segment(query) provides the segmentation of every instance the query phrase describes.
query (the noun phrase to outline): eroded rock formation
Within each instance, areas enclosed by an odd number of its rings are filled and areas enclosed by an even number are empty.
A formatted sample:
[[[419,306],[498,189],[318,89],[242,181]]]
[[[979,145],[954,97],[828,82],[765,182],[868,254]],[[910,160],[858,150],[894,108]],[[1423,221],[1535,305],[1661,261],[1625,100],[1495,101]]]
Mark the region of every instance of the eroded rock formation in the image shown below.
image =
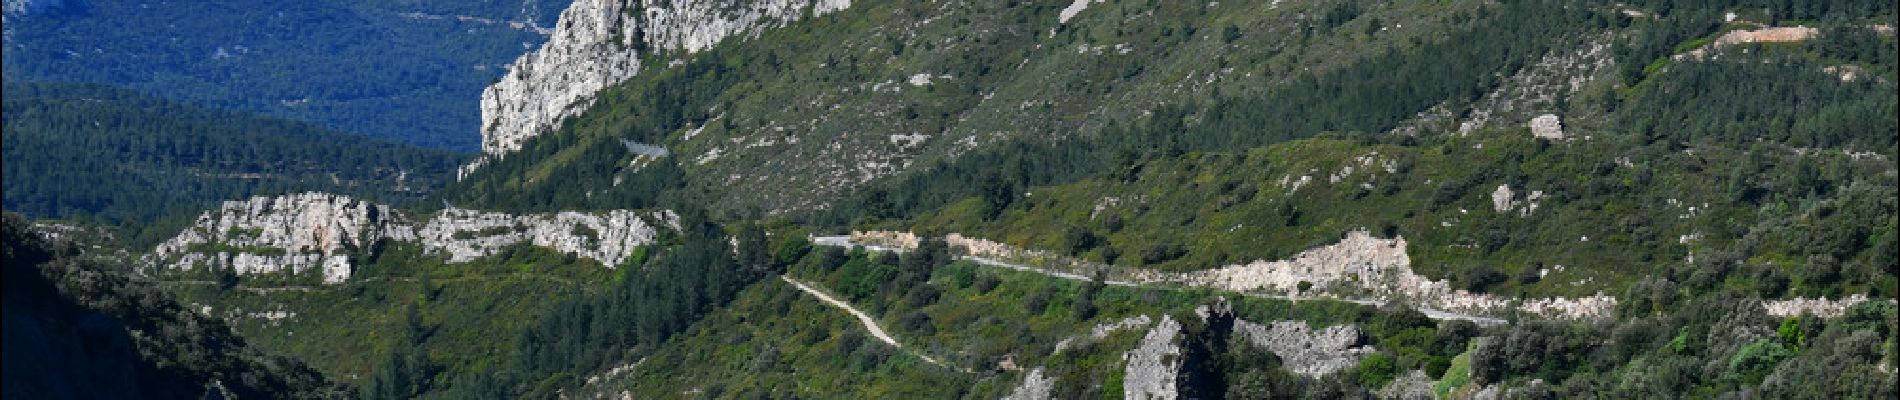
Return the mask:
[[[1183,327],[1170,316],[1163,315],[1160,321],[1141,341],[1138,347],[1128,352],[1124,375],[1124,399],[1175,399],[1178,395],[1177,381],[1182,365],[1182,354],[1178,341]]]
[[[661,228],[677,229],[677,216],[669,211],[645,212],[618,210],[596,213],[568,212],[520,215],[450,208],[439,212],[420,224],[387,206],[327,193],[304,193],[226,202],[219,208],[202,214],[194,225],[156,247],[146,260],[147,265],[170,269],[227,268],[239,274],[278,273],[302,274],[317,271],[328,284],[347,280],[355,268],[352,259],[377,252],[376,243],[386,240],[418,243],[426,253],[446,255],[450,262],[465,262],[496,253],[509,246],[526,243],[590,259],[610,267],[618,266],[634,249],[654,242]]]
[[[1235,337],[1271,351],[1282,359],[1284,367],[1294,373],[1312,377],[1317,377],[1356,366],[1359,360],[1375,351],[1372,347],[1363,345],[1361,332],[1355,326],[1343,325],[1314,329],[1301,321],[1276,321],[1264,325],[1237,319],[1233,327]]]
[[[549,40],[540,48],[517,59],[507,75],[485,90],[481,98],[483,156],[461,170],[464,175],[493,158],[519,150],[524,141],[556,127],[565,118],[577,115],[588,108],[597,92],[635,76],[641,69],[642,59],[668,51],[696,52],[709,48],[730,37],[754,35],[765,29],[781,26],[807,16],[822,15],[851,6],[850,0],[751,0],[735,1],[677,0],[576,0],[561,16]]]

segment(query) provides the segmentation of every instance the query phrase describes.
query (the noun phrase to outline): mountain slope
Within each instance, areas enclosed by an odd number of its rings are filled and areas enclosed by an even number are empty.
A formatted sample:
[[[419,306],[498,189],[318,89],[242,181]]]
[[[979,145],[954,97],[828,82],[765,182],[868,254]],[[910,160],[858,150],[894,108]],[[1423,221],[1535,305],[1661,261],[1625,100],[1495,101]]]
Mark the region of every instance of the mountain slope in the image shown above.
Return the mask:
[[[553,204],[582,205],[627,189],[613,183],[645,174],[625,141],[664,147],[692,177],[689,192],[725,211],[780,212],[817,209],[837,203],[836,196],[879,180],[1016,139],[1045,144],[1045,139],[1069,137],[1088,140],[1111,121],[1136,119],[1158,107],[1204,97],[1253,96],[1292,78],[1315,75],[1393,50],[1417,52],[1436,35],[1470,29],[1471,25],[1500,24],[1495,30],[1537,25],[1504,17],[1473,19],[1475,4],[1404,4],[1337,12],[1331,20],[1321,19],[1332,4],[1172,4],[1091,9],[1062,24],[1055,1],[996,4],[946,4],[918,2],[867,4],[767,31],[756,39],[724,43],[671,64],[644,64],[649,71],[595,96],[596,104],[555,132],[525,141],[520,151],[476,171],[451,196],[470,203],[502,207],[549,207]],[[1499,54],[1534,52],[1572,24],[1544,24],[1554,26]],[[1482,83],[1500,64],[1474,66],[1442,87]],[[1543,9],[1522,5],[1522,16],[1546,15],[1549,20],[1589,20],[1587,16],[1528,12]],[[1384,119],[1401,119],[1441,99],[1431,98],[1416,109],[1399,109]]]
[[[1735,1],[1698,4],[1605,1],[1201,3],[1084,0],[963,4],[920,0],[867,3],[791,19],[725,19],[762,8],[817,10],[806,2],[711,2],[584,1],[569,9],[561,27],[576,40],[535,56],[559,55],[497,88],[537,88],[509,101],[536,117],[508,122],[492,155],[440,194],[451,204],[422,225],[404,221],[429,210],[399,210],[320,193],[229,202],[156,252],[173,267],[147,271],[266,347],[305,357],[374,398],[636,397],[1185,398],[1461,398],[1894,397],[1900,223],[1896,73],[1892,2]],[[599,218],[642,208],[682,209],[676,230],[605,236],[605,229],[648,224]],[[645,32],[655,19],[684,9],[727,25]],[[253,268],[270,259],[324,260],[321,280],[303,267]],[[692,31],[727,40],[673,41]]]
[[[44,240],[31,224],[17,214],[7,213],[4,219],[6,349],[6,396],[32,398],[147,398],[266,397],[343,398],[343,391],[297,361],[269,355],[249,346],[219,320],[200,315],[170,300],[148,282],[128,278],[122,270],[83,259],[69,244]]]
[[[279,2],[203,1],[157,3],[124,0],[14,1],[22,7],[5,11],[5,78],[8,82],[56,81],[110,84],[193,104],[272,115],[421,146],[466,151],[477,150],[481,89],[501,76],[514,58],[542,42],[567,0],[458,1],[418,0]]]
[[[412,147],[394,142],[334,131],[309,124],[198,107],[113,88],[89,85],[8,83],[4,105],[5,208],[41,218],[87,217],[105,223],[148,223],[156,218],[198,209],[219,200],[295,190],[327,190],[408,204],[446,183],[459,156],[453,153]]]
[[[659,58],[686,56],[715,45],[729,37],[757,35],[760,31],[808,17],[826,14],[850,6],[849,0],[777,0],[744,2],[583,0],[566,9],[548,44],[518,59],[506,76],[482,92],[482,152],[498,158],[519,149],[521,142],[551,129],[563,119],[577,115],[589,107],[596,92],[626,80],[643,70],[643,63]]]
[[[1412,263],[1429,276],[1452,279],[1461,288],[1538,296],[1581,296],[1617,289],[1660,268],[1702,269],[1722,265],[1715,275],[1697,277],[1699,284],[1717,284],[1725,274],[1765,274],[1794,284],[1786,288],[1805,296],[1861,293],[1893,297],[1892,219],[1895,214],[1893,167],[1884,157],[1856,158],[1838,151],[1799,153],[1766,145],[1747,150],[1697,145],[1692,152],[1629,145],[1612,138],[1552,143],[1531,137],[1527,131],[1506,129],[1416,146],[1311,138],[1241,153],[1193,153],[1138,163],[1122,173],[1064,185],[1028,189],[1022,198],[997,208],[981,199],[968,199],[917,220],[907,228],[929,232],[956,232],[1132,268],[1181,271],[1284,258],[1308,248],[1337,241],[1343,232],[1360,229],[1409,239]],[[1832,260],[1834,272],[1810,276],[1803,266],[1814,256]],[[1750,266],[1737,272],[1726,264],[1740,262]]]

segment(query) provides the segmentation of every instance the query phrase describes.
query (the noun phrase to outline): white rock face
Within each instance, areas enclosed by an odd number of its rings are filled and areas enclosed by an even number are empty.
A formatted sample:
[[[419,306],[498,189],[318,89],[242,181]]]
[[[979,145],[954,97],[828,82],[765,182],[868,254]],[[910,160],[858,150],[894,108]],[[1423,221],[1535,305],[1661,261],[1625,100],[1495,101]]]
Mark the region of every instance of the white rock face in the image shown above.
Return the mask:
[[[326,282],[340,282],[347,279],[351,271],[347,255],[385,238],[402,240],[413,238],[400,216],[385,206],[327,193],[305,193],[277,197],[258,197],[243,201],[227,201],[221,208],[202,214],[193,226],[157,246],[152,255],[159,260],[179,257],[173,264],[214,266],[233,269],[240,274],[286,271],[296,273],[320,270]]]
[[[490,255],[508,246],[524,242],[592,259],[610,267],[619,265],[637,247],[653,243],[659,230],[648,222],[649,218],[667,227],[677,227],[677,217],[668,211],[646,214],[625,210],[613,210],[600,215],[575,212],[562,212],[550,214],[517,215],[461,209],[448,209],[440,212],[417,232],[418,239],[432,250],[448,253],[450,262],[465,262]]]
[[[1052,377],[1045,376],[1043,367],[1036,367],[1026,374],[1023,382],[1013,390],[1011,394],[1005,397],[1006,400],[1039,400],[1050,399],[1054,381]]]
[[[1338,243],[1306,250],[1288,259],[1273,261],[1262,260],[1210,270],[1175,273],[1146,270],[1106,270],[1126,274],[1126,281],[1112,276],[1105,282],[1111,285],[1176,284],[1242,292],[1260,291],[1305,296],[1320,295],[1366,302],[1382,302],[1402,298],[1426,307],[1477,314],[1516,310],[1557,318],[1589,318],[1607,315],[1617,302],[1616,298],[1601,294],[1578,298],[1515,299],[1451,288],[1448,281],[1434,281],[1411,270],[1405,238],[1380,239],[1360,230],[1350,232]],[[1036,271],[1051,276],[1079,280],[1089,280],[1088,270],[1103,270],[1103,266],[1069,258],[1049,251],[1020,249],[1003,243],[953,233],[945,236],[945,242],[951,249],[971,256],[1005,260],[1035,259],[1045,264]],[[900,250],[915,249],[920,239],[915,233],[892,231],[853,231],[849,240]],[[1524,201],[1518,201],[1520,215],[1528,215],[1542,194],[1534,190]],[[1297,286],[1303,282],[1312,284],[1313,291],[1301,292]]]
[[[1281,358],[1285,367],[1291,372],[1311,377],[1318,377],[1355,366],[1362,358],[1376,351],[1373,347],[1361,345],[1361,332],[1355,327],[1348,324],[1317,329],[1311,328],[1303,321],[1277,321],[1265,325],[1237,319],[1233,327],[1234,336],[1271,351]]]
[[[806,15],[821,15],[849,7],[851,0],[752,0],[730,1],[689,0],[576,0],[561,16],[552,35],[542,47],[519,58],[506,76],[483,92],[481,103],[483,118],[483,157],[470,165],[478,167],[489,157],[498,157],[519,149],[525,140],[557,127],[562,119],[580,114],[590,105],[596,92],[635,76],[641,67],[641,59],[658,51],[672,50],[694,52],[710,48],[728,37],[757,34],[763,30],[793,22]],[[463,169],[464,176],[475,167]]]
[[[1494,211],[1502,213],[1511,211],[1514,207],[1514,192],[1506,185],[1499,185],[1493,193],[1492,196]]]
[[[647,212],[617,210],[596,214],[572,212],[520,215],[453,209],[442,210],[420,226],[390,207],[328,193],[305,193],[227,202],[218,209],[204,213],[193,226],[156,247],[146,259],[148,266],[184,269],[204,267],[230,268],[241,274],[288,272],[298,274],[316,270],[328,284],[346,281],[353,271],[352,255],[365,255],[381,240],[417,242],[430,254],[446,254],[451,262],[467,262],[519,243],[527,243],[591,259],[610,267],[618,266],[634,249],[654,242],[660,228],[677,229],[677,216],[669,211]]]
[[[1582,298],[1548,298],[1517,301],[1503,297],[1451,288],[1448,281],[1435,281],[1412,272],[1404,238],[1384,239],[1372,237],[1366,231],[1352,231],[1337,244],[1310,249],[1285,260],[1261,261],[1210,270],[1179,273],[1143,272],[1136,281],[1169,282],[1237,291],[1264,290],[1283,293],[1298,293],[1299,282],[1310,282],[1314,288],[1331,293],[1366,296],[1380,299],[1405,298],[1439,309],[1482,313],[1516,309],[1552,317],[1582,318],[1606,315],[1616,302],[1615,298],[1600,294]]]
[[[1178,397],[1177,379],[1182,365],[1182,357],[1180,348],[1176,343],[1183,327],[1170,316],[1164,315],[1161,320],[1142,340],[1139,346],[1126,354],[1127,362],[1124,375],[1124,399],[1174,399]]]
[[[1726,33],[1711,43],[1685,53],[1672,56],[1673,60],[1695,59],[1700,60],[1711,53],[1726,47],[1742,44],[1755,43],[1774,43],[1807,41],[1819,35],[1819,29],[1803,26],[1793,27],[1766,27],[1754,30],[1734,30]]]
[[[1059,12],[1058,19],[1059,23],[1066,23],[1076,15],[1083,11],[1088,7],[1090,3],[1102,1],[1100,0],[1074,0],[1072,3]]]
[[[1527,217],[1539,207],[1540,201],[1544,196],[1542,191],[1532,191],[1520,201],[1516,198],[1515,192],[1506,185],[1499,185],[1492,194],[1492,198],[1494,211],[1501,213],[1507,213],[1517,209],[1519,216]]]
[[[1865,294],[1854,294],[1838,300],[1830,300],[1823,298],[1815,298],[1811,299],[1802,297],[1791,299],[1764,302],[1763,307],[1769,315],[1777,317],[1793,317],[1806,314],[1824,318],[1838,317],[1848,309],[1858,304],[1869,300]]]
[[[1142,328],[1154,323],[1152,318],[1145,314],[1126,318],[1119,321],[1104,323],[1093,327],[1087,336],[1069,337],[1058,342],[1053,353],[1060,353],[1066,350],[1080,345],[1079,341],[1095,342],[1105,339],[1108,335],[1122,330]]]
[[[1529,125],[1534,137],[1555,140],[1561,140],[1566,137],[1562,129],[1561,120],[1559,116],[1552,114],[1542,114],[1530,120]]]
[[[1379,398],[1409,400],[1429,400],[1433,398],[1434,381],[1422,370],[1414,369],[1399,376],[1376,393]]]

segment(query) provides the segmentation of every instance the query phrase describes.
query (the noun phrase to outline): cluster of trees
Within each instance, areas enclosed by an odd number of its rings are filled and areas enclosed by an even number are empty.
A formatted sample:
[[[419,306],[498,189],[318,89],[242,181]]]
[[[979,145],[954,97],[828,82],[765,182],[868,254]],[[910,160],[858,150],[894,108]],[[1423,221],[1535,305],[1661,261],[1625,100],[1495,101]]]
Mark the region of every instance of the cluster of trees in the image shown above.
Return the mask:
[[[1897,386],[1892,379],[1863,379],[1868,376],[1885,376],[1876,370],[1894,362],[1895,305],[1875,300],[1852,307],[1842,316],[1830,320],[1807,316],[1775,320],[1760,312],[1759,303],[1743,300],[1749,293],[1728,292],[1693,298],[1672,292],[1661,295],[1666,301],[1681,302],[1669,312],[1656,312],[1648,308],[1624,308],[1615,321],[1528,320],[1492,329],[1476,341],[1470,356],[1470,378],[1478,384],[1512,383],[1515,391],[1532,397],[1606,395],[1613,397],[1734,396],[1846,398],[1882,398],[1895,396]]]
[[[846,251],[836,247],[826,247],[811,250],[811,257],[794,265],[792,271],[840,294],[853,303],[873,313],[893,316],[899,332],[934,334],[934,329],[928,317],[921,312],[921,308],[937,303],[944,290],[928,283],[938,269],[951,263],[954,259],[946,243],[941,238],[925,238],[916,250],[900,254],[867,252],[862,250]]]
[[[561,302],[517,336],[507,358],[472,373],[434,384],[425,390],[448,393],[458,398],[552,397],[559,388],[572,387],[581,383],[574,372],[603,370],[609,366],[637,359],[732,299],[746,286],[784,270],[758,226],[740,227],[735,235],[727,235],[720,226],[708,222],[702,213],[686,211],[673,244],[618,268],[620,274],[605,291]],[[400,356],[392,356],[391,361],[380,369],[399,369],[407,366]]]
[[[375,369],[367,381],[362,385],[360,393],[363,399],[411,399],[424,394],[442,368],[431,362],[423,348],[426,333],[416,305],[412,303],[403,308],[396,344]],[[431,290],[425,279],[424,290]]]
[[[11,398],[222,398],[285,397],[308,398],[345,398],[348,391],[296,360],[267,354],[250,346],[227,327],[221,319],[200,314],[174,301],[150,283],[132,278],[123,266],[105,265],[82,254],[73,243],[43,238],[23,216],[6,212],[0,231],[0,252],[5,275],[5,396]]]
[[[63,2],[65,7],[8,18],[9,32],[4,60],[6,81],[62,81],[113,84],[192,103],[298,119],[340,129],[431,147],[468,151],[478,148],[480,91],[506,72],[504,66],[544,37],[506,25],[456,20],[455,16],[465,15],[504,21],[534,20],[541,27],[550,27],[569,1],[424,2],[408,1],[335,1],[331,0],[239,6],[213,3],[183,3],[154,8],[131,2]],[[442,19],[410,18],[405,13],[448,15]],[[145,19],[168,21],[161,24],[126,24],[122,21]]]
[[[1623,83],[1636,89],[1624,97],[1605,97],[1619,119],[1618,128],[1655,139],[1689,143],[1738,143],[1762,139],[1799,147],[1851,148],[1860,151],[1888,152],[1895,148],[1900,128],[1890,115],[1897,105],[1893,86],[1878,81],[1892,78],[1900,65],[1892,37],[1874,32],[1867,21],[1894,17],[1897,7],[1891,2],[1712,1],[1707,4],[1681,4],[1666,2],[1639,5],[1657,14],[1652,18],[1618,21],[1638,28],[1635,34],[1619,42],[1614,52]],[[1670,57],[1705,44],[1723,28],[1723,12],[1736,11],[1745,18],[1775,24],[1788,20],[1823,28],[1821,36],[1808,42],[1789,46],[1751,46],[1744,50],[1730,50],[1713,60],[1674,61]],[[1843,80],[1841,73],[1857,73],[1859,79]]]
[[[41,218],[84,217],[106,224],[145,225],[156,219],[231,199],[296,191],[319,190],[349,194],[397,204],[411,204],[432,189],[446,185],[460,156],[446,151],[424,149],[335,131],[305,123],[202,108],[97,85],[8,83],[4,103],[4,201],[6,209]]]
[[[1798,53],[1759,51],[1748,54],[1726,54],[1724,60],[1707,62],[1685,62],[1673,64],[1622,105],[1620,115],[1629,132],[1684,143],[1740,143],[1764,139],[1797,147],[1846,148],[1861,151],[1890,152],[1900,141],[1900,123],[1891,117],[1900,104],[1892,85],[1877,82],[1872,76],[1846,82]],[[1892,57],[1894,41],[1885,41],[1885,53]],[[1878,41],[1853,46],[1882,45]],[[1857,53],[1863,51],[1843,49],[1834,51]]]

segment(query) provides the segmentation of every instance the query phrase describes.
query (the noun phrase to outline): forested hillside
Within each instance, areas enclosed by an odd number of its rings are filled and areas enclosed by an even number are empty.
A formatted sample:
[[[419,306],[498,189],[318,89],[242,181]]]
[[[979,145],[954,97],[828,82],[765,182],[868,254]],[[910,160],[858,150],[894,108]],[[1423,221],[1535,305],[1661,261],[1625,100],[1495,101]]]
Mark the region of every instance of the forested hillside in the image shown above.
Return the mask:
[[[502,75],[514,58],[541,42],[568,0],[465,0],[291,1],[260,3],[248,1],[191,1],[156,3],[130,0],[33,0],[19,13],[7,11],[4,60],[5,80],[106,83],[193,104],[283,117],[427,147],[472,151],[478,147],[479,96],[484,87]]]
[[[351,194],[409,205],[452,179],[452,170],[462,156],[451,152],[418,148],[393,141],[340,132],[305,123],[199,107],[104,86],[73,84],[8,83],[4,103],[4,185],[6,209],[38,218],[75,218],[100,223],[142,227],[162,217],[184,217],[216,202],[256,195],[319,190]]]
[[[1453,339],[1451,347],[1412,352],[1416,337],[1372,339],[1394,350],[1363,365],[1348,382],[1266,385],[1322,397],[1361,395],[1416,369],[1440,395],[1471,396],[1479,392],[1629,397],[1734,393],[1878,396],[1894,387],[1816,378],[1826,363],[1877,375],[1892,357],[1895,241],[1895,67],[1892,5],[1877,3],[1572,4],[1514,2],[1438,12],[1440,26],[1386,14],[1413,5],[1301,4],[1311,18],[1284,22],[1321,45],[1289,44],[1250,59],[1251,44],[1277,25],[1234,23],[1231,13],[1194,14],[1166,4],[1095,5],[1053,27],[1039,24],[1048,8],[988,10],[998,28],[972,32],[1053,31],[1049,36],[980,38],[988,51],[1007,53],[1022,39],[1028,65],[1096,53],[1091,47],[1062,45],[1100,9],[1120,12],[1104,54],[1124,54],[1110,76],[1071,66],[1048,77],[976,56],[957,63],[974,71],[933,71],[909,81],[911,59],[957,52],[924,24],[889,42],[865,44],[883,61],[853,76],[860,52],[814,60],[828,37],[861,38],[845,21],[886,21],[885,8],[854,9],[709,53],[610,91],[596,109],[453,189],[449,195],[504,207],[593,207],[609,193],[652,193],[686,182],[676,197],[736,205],[735,217],[829,203],[805,223],[970,235],[1133,271],[1188,271],[1292,256],[1361,229],[1408,240],[1409,265],[1460,290],[1512,299],[1606,295],[1616,306],[1593,321],[1520,319]],[[765,289],[733,304],[766,308],[717,319],[667,366],[636,366],[623,389],[652,395],[654,387],[719,396],[808,393],[814,380],[850,388],[816,393],[934,396],[1007,393],[984,379],[1035,380],[989,363],[966,364],[977,375],[914,386],[852,376],[932,376],[932,368],[863,338],[829,339],[800,327],[747,328],[789,300],[785,289]],[[839,277],[819,280],[853,301],[897,305],[883,319],[915,340],[955,326],[908,309],[956,286],[935,280],[922,291],[903,288],[905,269],[846,263]],[[1181,58],[1261,69],[1250,79],[1209,78],[1213,100],[1190,101],[1139,83]],[[1764,301],[1870,296],[1836,319],[1769,316]],[[713,385],[666,379],[706,353],[758,354],[764,361],[721,360],[745,371]],[[787,122],[780,108],[746,108],[776,90],[805,94],[802,84],[851,87],[815,97],[810,124]],[[1042,116],[1022,121],[983,108],[1028,76],[1044,90],[1029,103],[1003,103]],[[1815,36],[1765,43],[1721,41],[1725,35],[1776,27],[1814,27]],[[622,140],[668,146],[675,160],[653,169]],[[1100,371],[1071,376],[1086,394],[1125,377]],[[807,83],[782,77],[801,70],[801,57],[837,76]],[[811,126],[850,126],[850,139],[812,141]],[[991,330],[977,336],[1023,361],[1022,348],[994,343],[1021,334]],[[1354,63],[1278,69],[1279,63],[1330,57],[1354,58]],[[1202,366],[1252,384],[1268,381],[1232,364]],[[1379,40],[1400,25],[1448,36]],[[860,162],[826,170],[784,152]],[[804,335],[793,345],[742,345],[748,338]],[[1158,54],[1138,44],[1196,31]],[[1027,307],[1074,295],[1007,295]],[[970,357],[974,349],[938,344],[928,354]],[[772,370],[792,365],[805,385],[775,380]],[[1556,131],[1526,129],[1542,113],[1559,122]],[[1014,308],[942,301],[995,315]],[[853,108],[860,98],[878,98],[891,109]],[[625,184],[641,177],[665,177],[663,186]],[[1143,87],[1119,97],[1109,81]],[[835,198],[816,188],[861,188]],[[1206,54],[1195,43],[1236,44]],[[958,141],[978,125],[995,131]],[[775,187],[742,191],[756,178]],[[903,155],[863,162],[865,153]],[[1066,126],[1077,115],[1102,117]]]
[[[1061,0],[1023,2],[941,4],[917,1],[867,3],[801,22],[743,41],[729,41],[671,64],[654,63],[634,79],[602,92],[596,105],[555,132],[526,142],[521,150],[480,169],[445,195],[463,204],[513,208],[606,207],[627,195],[669,187],[627,182],[670,182],[684,170],[686,195],[724,215],[816,210],[846,203],[838,197],[933,165],[1021,140],[1036,146],[1067,138],[1075,141],[1114,140],[1099,132],[1119,120],[1124,124],[1162,107],[1183,107],[1199,98],[1255,97],[1274,89],[1316,101],[1309,110],[1347,103],[1352,107],[1310,125],[1321,130],[1350,121],[1395,121],[1436,103],[1455,89],[1481,87],[1515,60],[1534,56],[1580,26],[1608,24],[1609,13],[1590,10],[1563,11],[1544,3],[1497,6],[1480,14],[1473,2],[1387,4],[1146,2],[1104,5],[1063,21]],[[1412,73],[1360,86],[1357,96],[1334,98],[1338,85],[1359,85],[1326,73],[1344,69],[1341,78],[1361,78],[1402,64]],[[1422,85],[1409,104],[1388,104],[1376,84]],[[672,159],[653,169],[626,141],[664,147]],[[1315,134],[1305,126],[1274,127],[1292,137]],[[1435,67],[1409,60],[1440,58],[1459,62]],[[1440,79],[1412,79],[1434,72],[1451,74]],[[1378,115],[1353,116],[1361,108],[1378,109]],[[1447,46],[1466,46],[1463,52],[1445,52]],[[1454,33],[1459,41],[1436,39]]]
[[[87,259],[72,243],[47,239],[19,214],[6,213],[0,235],[5,271],[5,396],[11,398],[243,398],[262,397],[343,398],[348,392],[299,362],[250,347],[221,321],[198,313],[170,300],[150,282],[129,277],[125,266],[104,264]]]
[[[120,241],[131,253],[172,254],[135,271],[199,313],[267,352],[295,356],[363,398],[1893,398],[1900,387],[1900,84],[1899,5],[1889,0],[1814,2],[1783,0],[1635,1],[1288,1],[1036,0],[993,2],[893,1],[846,4],[696,48],[640,50],[635,77],[593,95],[592,107],[449,181],[457,155],[403,147],[303,124],[215,111],[103,87],[9,82],[6,97],[6,207],[39,216],[120,224],[176,237],[169,248],[144,237]],[[167,227],[209,201],[303,190],[335,191],[396,204],[397,210],[318,193],[238,202],[189,230]],[[579,24],[607,41],[576,44],[563,57],[585,57],[590,47],[648,43],[602,32],[648,32]],[[670,18],[691,7],[644,2],[596,6]],[[459,85],[366,78],[374,90]],[[602,209],[655,217],[652,223],[598,222]],[[255,390],[294,396],[316,377]],[[376,2],[350,9],[388,10],[411,2]],[[15,255],[9,221],[9,289]]]

